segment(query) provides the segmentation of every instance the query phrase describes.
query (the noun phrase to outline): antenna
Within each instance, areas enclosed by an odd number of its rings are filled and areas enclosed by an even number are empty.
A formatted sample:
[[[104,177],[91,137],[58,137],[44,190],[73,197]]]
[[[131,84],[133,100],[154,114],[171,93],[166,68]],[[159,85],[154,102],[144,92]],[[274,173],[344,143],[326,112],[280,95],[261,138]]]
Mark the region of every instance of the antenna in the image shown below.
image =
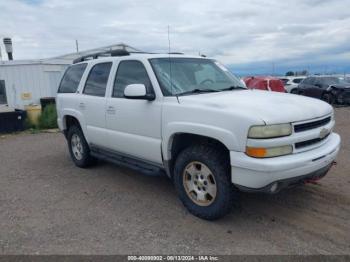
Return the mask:
[[[76,52],[79,53],[79,45],[78,40],[75,40],[76,48]]]

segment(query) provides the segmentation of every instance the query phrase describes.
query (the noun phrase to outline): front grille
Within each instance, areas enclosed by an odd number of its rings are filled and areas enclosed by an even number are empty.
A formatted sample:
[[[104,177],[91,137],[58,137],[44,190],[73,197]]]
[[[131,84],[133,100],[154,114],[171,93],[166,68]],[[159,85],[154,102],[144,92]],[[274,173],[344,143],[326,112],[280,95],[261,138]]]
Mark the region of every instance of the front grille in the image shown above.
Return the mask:
[[[295,125],[294,128],[294,132],[300,132],[309,130],[317,128],[323,126],[327,124],[331,121],[331,117],[327,117],[327,118],[311,122],[300,124]]]
[[[301,142],[299,142],[295,144],[295,148],[298,149],[309,146],[316,144],[326,139],[329,135],[328,133],[328,135],[322,138],[317,138]]]

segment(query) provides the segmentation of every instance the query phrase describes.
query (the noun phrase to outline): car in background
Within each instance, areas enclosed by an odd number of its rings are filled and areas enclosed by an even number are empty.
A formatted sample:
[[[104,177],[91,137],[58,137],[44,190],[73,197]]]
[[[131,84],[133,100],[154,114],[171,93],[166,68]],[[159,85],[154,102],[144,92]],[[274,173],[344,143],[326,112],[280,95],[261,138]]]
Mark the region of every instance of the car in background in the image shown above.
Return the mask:
[[[256,89],[268,91],[281,92],[285,93],[286,91],[283,82],[279,79],[274,77],[268,76],[258,76],[254,77],[247,77],[243,79],[248,89]]]
[[[296,93],[298,85],[302,82],[301,81],[305,79],[307,77],[305,76],[285,76],[287,77],[282,77],[278,78],[284,83],[285,90],[289,93]]]
[[[304,79],[298,86],[297,92],[298,94],[316,98],[321,99],[326,102],[330,104],[336,103],[339,104],[350,104],[350,83],[340,79],[338,77],[328,76],[311,76]]]

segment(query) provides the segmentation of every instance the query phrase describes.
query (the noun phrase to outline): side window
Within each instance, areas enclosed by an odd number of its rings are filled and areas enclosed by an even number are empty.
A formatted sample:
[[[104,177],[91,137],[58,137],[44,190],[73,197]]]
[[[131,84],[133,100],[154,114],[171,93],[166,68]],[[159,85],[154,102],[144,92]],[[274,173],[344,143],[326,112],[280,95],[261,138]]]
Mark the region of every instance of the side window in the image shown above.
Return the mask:
[[[76,92],[83,74],[87,66],[86,62],[83,64],[79,64],[71,66],[67,69],[61,81],[58,91],[58,93],[74,93]]]
[[[152,86],[146,70],[143,64],[139,61],[129,60],[131,61],[121,61],[118,67],[114,84],[112,97],[124,97],[124,90],[127,85],[134,84],[144,84],[148,93],[152,91]]]
[[[109,63],[103,63],[97,64],[92,68],[86,81],[84,91],[83,93],[88,95],[99,96],[103,97],[105,94],[107,84],[112,64],[113,63],[107,62]]]
[[[297,78],[293,80],[293,83],[299,84],[303,79],[301,78]]]
[[[314,81],[314,78],[313,77],[309,77],[309,78],[304,79],[302,83],[305,84],[309,85],[313,85]]]
[[[319,78],[315,78],[313,85],[317,85],[318,87],[322,87],[324,83],[323,84],[323,79]]]

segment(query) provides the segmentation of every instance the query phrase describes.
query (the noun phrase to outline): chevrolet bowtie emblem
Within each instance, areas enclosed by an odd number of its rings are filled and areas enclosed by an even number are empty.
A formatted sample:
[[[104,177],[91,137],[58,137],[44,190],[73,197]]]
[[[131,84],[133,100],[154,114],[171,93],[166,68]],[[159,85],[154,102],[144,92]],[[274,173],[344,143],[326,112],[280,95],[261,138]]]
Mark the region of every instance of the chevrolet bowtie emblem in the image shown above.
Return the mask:
[[[320,137],[321,139],[325,138],[328,134],[329,133],[328,129],[324,128],[322,128],[320,132]]]

